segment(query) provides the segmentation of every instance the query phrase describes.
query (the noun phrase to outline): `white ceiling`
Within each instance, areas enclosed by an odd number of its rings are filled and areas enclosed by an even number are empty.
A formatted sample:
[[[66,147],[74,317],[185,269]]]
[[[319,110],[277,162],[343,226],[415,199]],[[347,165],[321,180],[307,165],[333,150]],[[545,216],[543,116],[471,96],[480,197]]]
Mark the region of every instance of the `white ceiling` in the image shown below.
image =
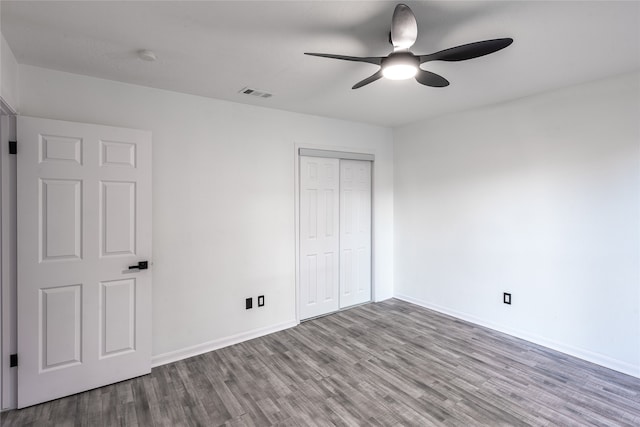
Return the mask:
[[[514,45],[492,55],[463,62],[429,62],[422,67],[445,76],[452,84],[446,88],[426,88],[413,80],[399,81],[380,80],[358,90],[352,90],[351,85],[377,71],[374,65],[306,56],[302,52],[317,52],[361,56],[383,56],[392,51],[387,39],[395,1],[167,1],[45,2],[1,1],[1,30],[19,63],[248,104],[388,126],[396,126],[450,112],[503,101],[640,69],[640,2],[584,1],[406,1],[417,17],[419,33],[412,52],[424,54],[475,41],[512,36]],[[269,100],[238,94],[245,85],[275,94]],[[153,63],[141,61],[135,53],[142,48],[153,50],[159,59]]]

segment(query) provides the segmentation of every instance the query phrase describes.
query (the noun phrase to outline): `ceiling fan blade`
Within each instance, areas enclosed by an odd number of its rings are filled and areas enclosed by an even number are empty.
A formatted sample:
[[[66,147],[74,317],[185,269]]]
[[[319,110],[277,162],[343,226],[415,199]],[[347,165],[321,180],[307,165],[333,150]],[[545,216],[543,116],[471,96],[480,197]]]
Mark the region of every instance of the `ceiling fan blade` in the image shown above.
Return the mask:
[[[471,59],[479,57],[496,52],[508,46],[513,43],[513,39],[509,38],[502,38],[498,39],[494,39],[476,42],[458,46],[427,55],[419,55],[420,63],[439,60],[444,61],[459,61]]]
[[[353,89],[357,89],[362,87],[379,79],[382,77],[382,69],[380,69],[380,70],[369,77],[355,84],[352,88]]]
[[[340,55],[329,54],[317,53],[305,53],[303,54],[307,55],[328,58],[344,60],[350,61],[361,62],[369,63],[377,65],[381,65],[381,62],[384,57],[359,57]]]
[[[417,38],[417,21],[411,9],[406,4],[398,4],[395,9],[393,14],[390,39],[395,49],[408,49],[414,44]]]
[[[439,75],[425,70],[419,69],[415,77],[416,81],[424,85],[432,87],[445,87],[449,85],[449,81]]]

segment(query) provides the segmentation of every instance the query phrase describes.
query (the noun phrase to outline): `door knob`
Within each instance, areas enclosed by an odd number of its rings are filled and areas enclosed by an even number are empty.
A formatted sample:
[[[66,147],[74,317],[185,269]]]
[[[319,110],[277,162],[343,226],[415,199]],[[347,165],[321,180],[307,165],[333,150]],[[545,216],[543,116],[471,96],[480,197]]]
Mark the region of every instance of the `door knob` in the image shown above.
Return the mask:
[[[148,269],[148,261],[139,261],[138,264],[127,267],[131,270],[135,269],[142,270]]]

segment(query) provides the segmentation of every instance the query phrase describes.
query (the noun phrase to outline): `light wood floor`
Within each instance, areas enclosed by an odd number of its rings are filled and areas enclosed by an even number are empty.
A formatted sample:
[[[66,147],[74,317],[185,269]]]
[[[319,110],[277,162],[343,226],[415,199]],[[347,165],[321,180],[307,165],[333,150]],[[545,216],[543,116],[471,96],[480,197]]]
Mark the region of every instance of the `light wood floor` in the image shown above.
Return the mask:
[[[640,426],[640,380],[480,327],[397,300],[390,300],[380,303],[370,304],[304,323],[294,328],[213,352],[154,369],[149,375],[25,409],[1,414],[1,426],[67,426],[168,426],[371,425],[522,426],[526,425],[575,426],[595,425],[608,426]]]

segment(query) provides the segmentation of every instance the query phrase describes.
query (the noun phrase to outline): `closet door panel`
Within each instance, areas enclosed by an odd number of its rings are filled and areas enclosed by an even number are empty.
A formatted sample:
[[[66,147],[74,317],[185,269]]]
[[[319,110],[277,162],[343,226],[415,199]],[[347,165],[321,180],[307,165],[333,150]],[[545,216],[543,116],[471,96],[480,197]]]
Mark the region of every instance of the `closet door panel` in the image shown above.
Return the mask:
[[[371,162],[352,160],[340,160],[340,299],[340,308],[346,307],[371,301]]]
[[[339,159],[300,156],[300,258],[299,299],[300,321],[335,311],[339,308],[339,218]]]

